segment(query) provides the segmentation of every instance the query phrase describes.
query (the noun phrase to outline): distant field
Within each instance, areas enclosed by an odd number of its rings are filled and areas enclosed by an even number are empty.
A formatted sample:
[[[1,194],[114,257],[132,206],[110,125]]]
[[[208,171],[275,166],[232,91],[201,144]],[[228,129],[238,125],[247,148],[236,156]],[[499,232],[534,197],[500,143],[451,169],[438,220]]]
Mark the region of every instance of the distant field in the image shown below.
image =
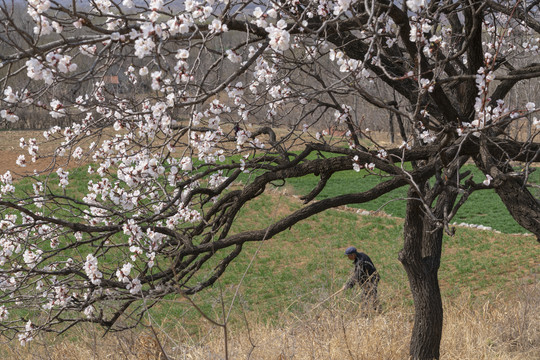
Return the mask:
[[[459,210],[452,222],[483,225],[505,233],[528,233],[512,217],[494,190],[485,190],[473,193],[465,204]],[[332,175],[326,187],[316,199],[323,199],[342,194],[365,191],[385,179],[377,176],[366,176],[365,171],[358,172],[350,171]],[[380,211],[393,216],[405,218],[405,201],[407,189],[404,187],[384,195],[377,199],[368,203],[349,206],[364,209],[371,211]],[[307,194],[315,187],[319,179],[313,175],[288,181],[293,187],[295,192],[302,194]],[[481,182],[486,178],[472,166],[466,166],[467,170],[472,170],[475,182]],[[540,171],[534,171],[529,180],[535,184],[540,184]],[[533,194],[538,198],[540,194],[540,189],[532,189]]]

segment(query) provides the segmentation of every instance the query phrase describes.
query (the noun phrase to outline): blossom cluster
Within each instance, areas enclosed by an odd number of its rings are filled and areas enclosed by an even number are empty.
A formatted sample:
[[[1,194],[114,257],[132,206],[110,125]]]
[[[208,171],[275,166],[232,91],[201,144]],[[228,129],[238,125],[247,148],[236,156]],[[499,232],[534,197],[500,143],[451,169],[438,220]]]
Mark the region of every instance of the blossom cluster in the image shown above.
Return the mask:
[[[475,118],[471,123],[463,122],[461,126],[457,128],[458,135],[462,136],[469,132],[468,129],[472,129],[472,134],[476,136],[480,135],[479,131],[487,126],[487,125],[496,121],[502,116],[508,114],[508,110],[504,105],[504,101],[502,100],[497,101],[497,106],[493,108],[488,103],[488,99],[487,95],[490,82],[494,80],[495,77],[493,73],[482,66],[477,72],[476,78],[475,80],[478,91],[475,101]]]
[[[361,164],[358,155],[355,155],[353,158],[353,170],[357,172],[358,172],[362,169],[367,169],[365,170],[371,171],[375,169],[375,164],[371,162],[369,163],[367,163]]]
[[[52,84],[57,73],[62,73],[66,74],[77,70],[77,64],[73,62],[71,56],[54,52],[51,52],[46,55],[45,59],[37,58],[32,58],[26,61],[27,73],[28,77],[34,80],[42,80],[48,85]]]
[[[86,258],[86,262],[84,264],[84,270],[89,279],[92,284],[97,285],[99,286],[101,283],[103,275],[98,269],[98,260],[94,255],[90,254],[88,254]]]
[[[359,77],[363,77],[367,78],[369,75],[369,71],[363,66],[363,62],[359,60],[353,59],[348,57],[341,51],[333,49],[329,49],[329,59],[336,62],[339,67],[339,71],[343,73],[352,73]]]

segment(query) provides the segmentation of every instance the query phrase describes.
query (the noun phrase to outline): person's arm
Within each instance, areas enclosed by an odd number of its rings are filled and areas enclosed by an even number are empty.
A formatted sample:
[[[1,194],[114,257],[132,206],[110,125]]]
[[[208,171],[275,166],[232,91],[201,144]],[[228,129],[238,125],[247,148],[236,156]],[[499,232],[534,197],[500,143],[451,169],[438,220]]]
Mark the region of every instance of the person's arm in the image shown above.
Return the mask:
[[[353,272],[345,284],[343,285],[342,290],[349,289],[353,287],[358,280],[356,279],[360,278],[358,276],[359,266],[355,264],[355,268]]]
[[[342,289],[343,290],[349,289],[353,287],[355,283],[355,278],[354,280],[355,274],[353,274],[343,286]]]

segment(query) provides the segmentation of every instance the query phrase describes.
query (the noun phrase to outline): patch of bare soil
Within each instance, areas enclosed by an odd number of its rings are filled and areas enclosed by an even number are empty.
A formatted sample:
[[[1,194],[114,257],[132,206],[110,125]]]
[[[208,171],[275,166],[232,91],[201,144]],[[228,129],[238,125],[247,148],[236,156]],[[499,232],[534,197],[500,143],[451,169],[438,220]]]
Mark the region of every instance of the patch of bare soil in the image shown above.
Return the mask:
[[[82,162],[74,161],[69,161],[68,157],[51,156],[62,140],[46,141],[43,135],[43,130],[18,130],[16,131],[0,131],[0,176],[9,170],[12,174],[14,178],[19,178],[25,175],[31,175],[36,171],[41,173],[55,171],[60,167],[67,169],[80,166]],[[20,147],[20,139],[23,138],[28,142],[28,140],[34,138],[38,140],[40,158],[36,161],[32,163],[32,157],[27,150]],[[22,167],[15,163],[20,155],[25,155],[26,166]]]
[[[47,168],[51,161],[47,159],[41,159],[34,163],[32,163],[30,159],[31,157],[25,149],[21,149],[19,144],[21,138],[29,139],[32,138],[43,139],[43,131],[2,131],[0,134],[0,174],[4,174],[8,170],[12,172],[12,174],[17,175],[31,174],[35,170],[42,170]],[[26,159],[27,164],[26,167],[21,167],[16,164],[17,159],[20,154],[24,154]],[[53,143],[47,146],[53,148]]]

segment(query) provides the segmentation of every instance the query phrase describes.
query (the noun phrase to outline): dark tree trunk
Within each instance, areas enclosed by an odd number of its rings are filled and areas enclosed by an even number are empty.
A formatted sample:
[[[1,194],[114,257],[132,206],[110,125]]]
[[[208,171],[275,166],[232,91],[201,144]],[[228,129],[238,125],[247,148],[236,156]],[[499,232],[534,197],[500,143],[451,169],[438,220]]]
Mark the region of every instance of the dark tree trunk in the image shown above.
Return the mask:
[[[401,116],[399,113],[396,113],[396,121],[398,125],[400,132],[401,137],[403,141],[407,141],[407,137],[403,123]]]
[[[443,310],[438,278],[438,270],[440,266],[443,232],[443,228],[436,219],[441,219],[443,214],[451,208],[456,198],[456,193],[448,188],[439,193],[436,188],[431,191],[426,191],[427,197],[426,202],[430,203],[438,194],[437,204],[432,211],[432,216],[427,214],[415,189],[409,190],[404,231],[404,247],[398,256],[405,269],[409,280],[415,308],[415,316],[410,345],[410,355],[412,359],[425,360],[439,359],[443,322]]]
[[[437,271],[426,271],[426,269],[409,269],[407,272],[414,302],[415,310],[414,324],[410,344],[410,355],[412,359],[430,359],[439,359],[440,344],[442,335],[443,319],[443,314],[442,303],[437,275]]]
[[[395,142],[395,133],[393,121],[393,112],[389,112],[389,126],[390,140],[393,145]]]
[[[392,143],[394,143],[394,129],[392,121],[392,115],[395,115],[396,120],[399,130],[402,141],[407,141],[407,136],[403,123],[400,113],[398,112],[395,113],[391,112],[390,119],[390,125],[392,128]],[[393,101],[388,104],[392,106],[397,110],[399,110],[398,104],[396,100],[396,92],[394,91],[393,93],[394,99]]]

